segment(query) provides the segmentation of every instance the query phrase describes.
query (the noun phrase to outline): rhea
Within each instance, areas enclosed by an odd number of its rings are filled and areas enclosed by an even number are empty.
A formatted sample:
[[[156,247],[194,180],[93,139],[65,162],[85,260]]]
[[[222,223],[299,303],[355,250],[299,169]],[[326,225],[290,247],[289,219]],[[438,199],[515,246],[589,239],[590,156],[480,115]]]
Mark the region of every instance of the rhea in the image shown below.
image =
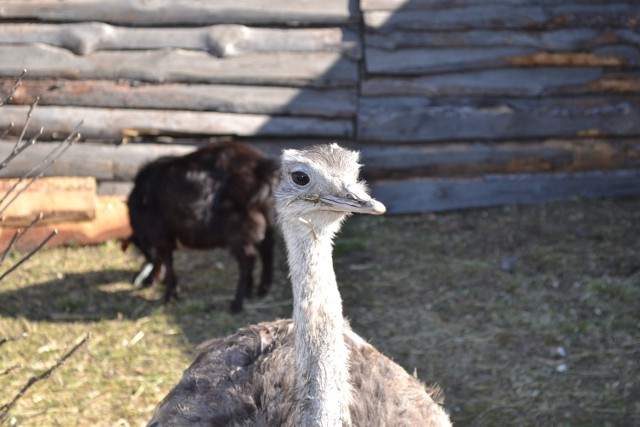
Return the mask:
[[[332,242],[344,219],[352,213],[381,214],[387,209],[370,196],[364,183],[358,179],[360,166],[358,153],[331,144],[315,146],[302,150],[284,150],[281,160],[281,177],[275,191],[276,210],[285,241],[293,293],[293,319],[262,323],[245,328],[228,337],[209,341],[201,346],[198,356],[179,381],[159,405],[149,426],[312,426],[317,427],[362,426],[450,426],[449,418],[441,405],[441,397],[437,388],[428,388],[353,332],[343,317],[342,304],[332,261]]]

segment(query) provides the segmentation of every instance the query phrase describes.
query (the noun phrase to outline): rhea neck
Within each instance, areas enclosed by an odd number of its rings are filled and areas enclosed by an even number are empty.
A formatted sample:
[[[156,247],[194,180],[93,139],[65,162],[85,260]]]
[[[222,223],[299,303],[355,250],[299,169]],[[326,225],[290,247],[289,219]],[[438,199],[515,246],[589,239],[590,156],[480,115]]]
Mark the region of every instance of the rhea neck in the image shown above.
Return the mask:
[[[295,334],[296,380],[296,394],[302,406],[298,425],[324,427],[351,426],[348,406],[350,395],[348,365],[348,354],[343,335],[344,325],[341,300],[333,267],[332,256],[332,241],[335,234],[339,229],[344,215],[329,213],[316,219],[306,218],[292,218],[282,226],[287,249],[288,261],[293,291],[293,315]]]

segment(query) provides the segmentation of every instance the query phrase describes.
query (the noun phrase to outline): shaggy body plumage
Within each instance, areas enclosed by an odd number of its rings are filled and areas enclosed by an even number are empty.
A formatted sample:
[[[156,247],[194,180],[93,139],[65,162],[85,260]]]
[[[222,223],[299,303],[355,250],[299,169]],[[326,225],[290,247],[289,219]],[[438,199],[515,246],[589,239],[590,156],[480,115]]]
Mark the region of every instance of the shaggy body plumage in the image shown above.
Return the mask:
[[[260,324],[244,329],[229,337],[211,341],[203,346],[199,355],[178,384],[161,403],[150,426],[311,426],[315,427],[364,426],[450,426],[449,418],[440,405],[438,392],[426,389],[420,382],[368,344],[350,329],[342,314],[342,305],[332,263],[332,240],[348,214],[354,212],[380,214],[385,211],[384,206],[369,196],[363,183],[358,180],[359,169],[358,154],[332,144],[301,150],[285,150],[282,157],[281,178],[275,193],[277,211],[285,240],[293,292],[293,319]]]
[[[154,281],[165,281],[165,301],[178,297],[177,279],[173,267],[172,253],[177,248],[209,249],[226,246],[238,261],[240,275],[235,297],[231,305],[231,312],[242,310],[244,296],[251,296],[253,284],[253,272],[256,256],[262,260],[262,274],[257,294],[265,296],[271,284],[273,256],[275,216],[272,189],[278,165],[254,148],[244,144],[232,143],[205,147],[181,157],[164,157],[146,165],[137,174],[134,187],[128,199],[129,216],[133,234],[127,241],[134,242],[148,261],[134,281],[134,285],[150,286]]]
[[[295,393],[295,357],[293,321],[289,319],[262,323],[245,328],[228,337],[210,341],[201,345],[197,356],[191,367],[187,369],[179,383],[165,398],[149,427],[172,426],[239,426],[289,427],[305,425],[297,422],[300,409]],[[419,381],[348,329],[343,338],[349,353],[352,400],[349,410],[354,425],[365,427],[388,426],[409,427],[446,425],[447,418],[441,407],[441,395],[437,389],[426,389]]]

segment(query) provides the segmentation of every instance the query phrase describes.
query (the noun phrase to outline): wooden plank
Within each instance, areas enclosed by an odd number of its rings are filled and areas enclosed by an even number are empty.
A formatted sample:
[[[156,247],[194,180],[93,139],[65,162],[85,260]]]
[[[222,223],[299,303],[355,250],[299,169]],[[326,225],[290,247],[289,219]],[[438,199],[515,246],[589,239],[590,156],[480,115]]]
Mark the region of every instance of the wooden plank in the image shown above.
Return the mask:
[[[581,67],[611,67],[634,66],[640,65],[640,51],[635,47],[624,45],[615,45],[596,49],[591,52],[558,52],[552,53],[540,51],[527,47],[507,46],[468,48],[423,48],[401,49],[392,51],[374,48],[366,48],[366,67],[369,74],[382,75],[418,75],[432,73],[455,72],[470,70],[493,69],[513,66],[522,67],[566,66]]]
[[[364,33],[365,46],[387,50],[394,50],[402,48],[485,47],[505,46],[534,48],[543,51],[591,51],[597,48],[612,45],[625,45],[636,46],[640,41],[640,33],[634,28],[563,28],[539,31],[490,30],[446,31],[421,31],[417,32],[403,31],[396,31],[389,33]]]
[[[455,99],[432,101],[423,97],[374,97],[361,99],[358,119],[357,138],[365,140],[407,142],[444,141],[477,139],[490,140],[516,138],[528,138],[592,136],[640,136],[640,98],[636,96],[624,97],[590,97],[572,98],[483,100]]]
[[[358,19],[355,0],[306,0],[302,2],[293,2],[286,0],[245,0],[241,4],[233,0],[200,1],[184,0],[163,1],[155,0],[110,0],[107,7],[102,0],[75,0],[71,2],[61,2],[57,0],[1,0],[0,5],[0,20],[21,20],[30,19],[59,22],[97,21],[136,26],[203,25],[227,23],[271,25],[322,25],[354,23]]]
[[[371,183],[372,195],[386,205],[389,214],[400,214],[441,211],[518,204],[533,204],[577,197],[588,198],[601,198],[636,197],[640,196],[640,170],[599,172],[567,174],[535,174],[496,176],[474,179],[427,179],[407,181],[384,181]]]
[[[199,110],[235,113],[330,117],[354,117],[356,112],[356,88],[320,89],[237,85],[169,84],[147,84],[115,81],[43,79],[44,80],[23,80],[12,99],[13,104],[31,105],[39,97],[39,105],[57,105],[120,108]],[[15,78],[0,78],[0,93],[6,93],[14,82]]]
[[[400,144],[386,145],[341,139],[340,144],[361,151],[364,166],[362,173],[367,180],[393,179],[423,177],[454,177],[476,176],[489,173],[511,173],[553,171],[580,171],[640,168],[640,138],[610,139],[581,138],[569,140],[556,139],[544,140],[531,140],[524,143],[512,141],[497,143],[477,142],[404,145]],[[160,156],[173,155],[183,155],[196,149],[197,145],[134,143],[118,145],[91,143],[79,143],[71,146],[68,151],[44,173],[48,176],[90,176],[99,179],[98,194],[128,194],[128,187],[120,188],[116,183],[132,181],[140,167]],[[52,144],[42,142],[32,146],[0,171],[0,177],[7,178],[20,177],[51,151]],[[243,141],[252,145],[276,159],[284,148],[299,148],[328,140],[271,140],[252,139]],[[0,140],[0,158],[6,157],[12,150],[14,143]]]
[[[120,239],[128,237],[131,233],[125,199],[121,196],[101,196],[96,198],[96,214],[94,219],[85,221],[64,222],[53,224],[44,224],[33,228],[18,241],[15,250],[27,251],[32,249],[45,239],[53,230],[57,230],[57,234],[44,246],[48,248],[65,245],[86,245],[99,244],[112,239]],[[12,228],[0,228],[0,247],[5,248],[10,241],[16,230]]]
[[[257,53],[225,58],[216,58],[206,52],[175,49],[138,51],[98,51],[80,57],[65,49],[44,45],[0,45],[0,58],[20,58],[20,61],[0,61],[0,76],[11,77],[18,75],[26,68],[31,78],[103,79],[112,80],[126,79],[153,82],[181,82],[327,87],[352,87],[356,85],[358,77],[357,63],[337,52],[317,52],[313,53],[295,52]]]
[[[627,2],[609,2],[605,4],[565,4],[554,6],[530,5],[488,4],[446,9],[422,10],[371,11],[364,13],[364,23],[368,29],[383,32],[389,32],[398,30],[417,31],[452,30],[487,29],[542,29],[584,27],[614,27],[631,28],[640,18],[640,5]]]
[[[248,114],[240,114],[167,110],[147,110],[41,106],[37,108],[32,120],[33,129],[44,127],[43,139],[69,134],[80,121],[84,120],[81,131],[83,138],[118,141],[127,136],[152,135],[206,135],[275,136],[285,137],[298,136],[332,137],[337,138],[353,136],[353,123],[349,120],[300,117],[289,117]],[[14,122],[13,135],[20,133],[29,107],[8,105],[3,107],[0,117],[0,130]]]
[[[41,43],[66,49],[80,55],[84,55],[100,50],[145,50],[175,48],[206,51],[215,56],[224,57],[260,52],[339,52],[357,60],[361,55],[359,36],[355,31],[342,28],[291,28],[287,29],[275,28],[254,28],[241,25],[219,25],[204,27],[168,28],[141,28],[119,27],[99,22],[84,22],[82,23],[44,24],[23,23],[17,24],[0,24],[0,44],[24,44]]]
[[[18,198],[12,199],[11,195],[2,203],[1,207],[4,211],[0,220],[0,227],[24,227],[28,225],[41,213],[43,217],[39,223],[44,224],[63,222],[89,220],[95,217],[96,180],[92,177],[52,177],[48,178],[41,178],[29,185],[29,179],[18,183],[19,179],[0,179],[0,195],[5,196],[11,189],[15,187],[13,195],[20,193]]]
[[[640,93],[640,71],[627,72],[609,68],[583,67],[539,67],[535,68],[518,68],[494,69],[413,77],[387,77],[369,78],[361,81],[361,96],[426,96],[430,97],[457,96],[477,96],[481,97],[496,96],[506,97],[588,95],[610,93],[621,93],[635,94]]]

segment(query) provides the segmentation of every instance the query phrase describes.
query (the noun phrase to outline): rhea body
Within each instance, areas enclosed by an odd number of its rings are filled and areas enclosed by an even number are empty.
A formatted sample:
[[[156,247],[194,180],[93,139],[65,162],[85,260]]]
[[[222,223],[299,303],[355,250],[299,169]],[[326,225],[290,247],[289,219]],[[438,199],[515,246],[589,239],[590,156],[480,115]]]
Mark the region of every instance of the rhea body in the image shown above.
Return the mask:
[[[359,179],[359,154],[332,144],[312,147],[304,150],[285,150],[282,156],[280,181],[275,190],[276,207],[285,242],[293,292],[293,319],[267,322],[245,328],[230,336],[205,343],[195,361],[185,372],[179,383],[160,404],[150,426],[312,426],[316,427],[363,426],[449,426],[450,420],[440,404],[438,391],[429,389],[354,333],[343,318],[342,305],[332,261],[332,242],[344,219],[351,213],[383,214],[386,207],[370,197],[364,184]]]

